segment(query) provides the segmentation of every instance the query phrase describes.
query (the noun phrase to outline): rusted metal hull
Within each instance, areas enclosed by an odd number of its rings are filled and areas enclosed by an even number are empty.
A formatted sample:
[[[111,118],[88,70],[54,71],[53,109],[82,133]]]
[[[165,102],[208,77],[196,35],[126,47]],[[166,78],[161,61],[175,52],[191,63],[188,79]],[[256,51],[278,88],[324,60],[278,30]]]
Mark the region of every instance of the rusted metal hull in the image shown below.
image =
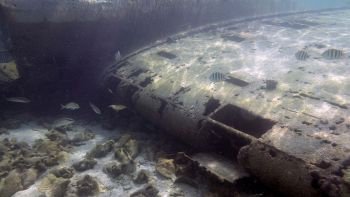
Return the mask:
[[[302,90],[293,90],[294,86],[298,87],[299,80],[315,79],[297,75],[297,82],[290,82],[288,75],[281,77],[279,83],[271,79],[261,79],[248,73],[244,69],[230,73],[222,82],[210,82],[210,74],[217,71],[211,67],[216,61],[225,64],[225,56],[212,61],[210,56],[196,56],[205,53],[213,46],[227,46],[222,51],[228,51],[237,45],[220,45],[222,38],[226,42],[228,31],[238,31],[231,26],[238,26],[243,22],[236,22],[213,26],[187,33],[174,36],[164,41],[140,51],[126,58],[121,62],[106,69],[104,77],[106,89],[112,90],[115,96],[150,121],[172,135],[185,142],[208,152],[215,152],[232,160],[237,160],[249,172],[265,183],[288,196],[350,196],[349,188],[343,172],[347,167],[350,159],[349,146],[345,139],[348,139],[349,135],[346,125],[350,122],[348,109],[349,103],[323,96],[316,96],[310,93],[306,93]],[[306,22],[302,26],[295,18],[310,16],[306,14],[286,17],[288,23],[276,22],[272,19],[268,19],[264,24],[293,29],[307,28]],[[202,44],[200,48],[189,50],[195,44],[213,39],[213,44]],[[254,43],[261,44],[258,40],[243,37],[247,44]],[[327,113],[317,114],[320,106],[327,106]],[[221,70],[232,69],[232,66],[215,65]],[[189,53],[195,53],[194,58],[185,55]],[[343,59],[341,64],[345,66],[348,59]],[[331,134],[335,124],[337,132]],[[336,14],[348,14],[347,10]],[[242,42],[234,37],[230,38],[237,42]],[[294,54],[289,61],[294,61]],[[290,88],[285,89],[289,82]],[[273,42],[269,48],[274,48]],[[321,72],[314,75],[326,74]],[[303,64],[298,61],[294,64]],[[241,58],[238,53],[236,58]],[[222,50],[218,48],[212,51]],[[240,30],[245,33],[249,31]],[[247,23],[248,28],[252,27]]]

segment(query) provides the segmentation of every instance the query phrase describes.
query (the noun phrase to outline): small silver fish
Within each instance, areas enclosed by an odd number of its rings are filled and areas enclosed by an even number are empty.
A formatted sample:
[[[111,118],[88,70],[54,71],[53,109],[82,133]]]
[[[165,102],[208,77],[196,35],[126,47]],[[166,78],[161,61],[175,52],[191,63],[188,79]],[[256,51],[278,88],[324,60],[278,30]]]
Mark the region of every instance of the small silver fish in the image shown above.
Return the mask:
[[[23,103],[30,103],[31,102],[28,98],[22,97],[9,97],[11,98],[6,98],[6,100],[10,102]]]
[[[61,103],[61,110],[65,109],[70,110],[76,110],[80,108],[79,104],[78,104],[74,102],[70,102],[65,105],[62,105]]]
[[[126,106],[122,105],[110,105],[107,107],[109,107],[118,112],[123,110],[127,108]]]
[[[118,50],[115,55],[115,61],[118,62],[121,60],[121,55],[119,50]]]
[[[96,114],[101,115],[101,111],[97,106],[90,102],[89,103],[89,104],[92,109]]]
[[[298,51],[295,55],[296,59],[299,60],[303,61],[308,59],[310,57],[308,53],[304,50],[302,50]]]
[[[75,121],[75,120],[70,118],[64,117],[62,118],[60,118],[53,122],[52,127],[52,129],[58,128],[65,127],[74,123]]]
[[[109,88],[108,87],[108,92],[112,94],[114,94],[113,91]]]
[[[335,59],[339,59],[343,57],[344,56],[344,52],[342,50],[336,49],[329,49],[325,51],[322,55],[325,59],[329,59],[330,60]]]
[[[226,80],[226,76],[222,73],[220,72],[216,72],[212,73],[209,77],[209,80],[213,82],[218,82]]]

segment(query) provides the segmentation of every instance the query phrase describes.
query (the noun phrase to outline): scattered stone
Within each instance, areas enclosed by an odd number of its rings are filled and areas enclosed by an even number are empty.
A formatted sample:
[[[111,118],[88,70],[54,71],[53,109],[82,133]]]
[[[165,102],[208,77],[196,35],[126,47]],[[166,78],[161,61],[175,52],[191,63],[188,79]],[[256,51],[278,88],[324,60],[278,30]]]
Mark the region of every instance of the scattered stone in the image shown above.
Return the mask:
[[[342,171],[343,173],[342,179],[347,186],[350,187],[350,168],[346,168],[346,169]]]
[[[129,161],[131,162],[125,163],[122,164],[122,168],[124,172],[124,174],[127,174],[128,175],[136,171],[136,163],[133,161]]]
[[[53,174],[57,177],[59,177],[69,179],[67,178],[72,178],[74,174],[74,170],[71,168],[64,167],[62,168],[56,169],[51,172]]]
[[[338,117],[335,119],[335,123],[337,124],[341,124],[346,121],[345,120],[343,117],[342,117]]]
[[[59,155],[49,155],[42,160],[45,165],[45,166],[50,167],[54,166],[59,164],[59,161],[57,157]]]
[[[34,146],[33,144],[33,149],[38,152],[42,153],[46,153],[47,154],[59,152],[64,149],[57,143],[58,142],[53,141],[38,139],[40,140],[36,140]]]
[[[81,161],[73,164],[73,168],[78,171],[80,172],[85,171],[91,169],[95,168],[94,167],[97,163],[98,162],[93,159],[85,159]]]
[[[117,141],[114,146],[114,148],[117,148],[122,147],[131,139],[131,135],[127,134],[123,134]]]
[[[125,145],[125,150],[131,158],[135,158],[138,155],[139,151],[139,147],[138,142],[134,139],[130,139]]]
[[[61,178],[56,180],[51,189],[51,195],[49,196],[54,197],[64,197],[67,195],[65,195],[67,191],[68,186],[70,182],[71,181],[67,179],[63,179]]]
[[[160,158],[157,163],[156,166],[156,171],[163,176],[170,179],[174,179],[175,177],[176,168],[175,167],[174,160],[172,159],[164,159]]]
[[[125,163],[131,160],[131,158],[125,150],[124,148],[120,147],[116,149],[114,153],[115,158],[119,160],[121,163]]]
[[[83,178],[77,181],[77,194],[80,196],[87,196],[96,194],[99,190],[99,186],[97,181],[92,177],[88,175],[85,175]]]
[[[112,150],[114,142],[113,140],[107,140],[109,141],[102,143],[104,144],[99,144],[94,147],[87,155],[89,157],[96,158],[100,158],[105,156]]]
[[[85,131],[74,135],[74,137],[70,140],[71,144],[76,145],[80,145],[84,142],[95,138],[95,134],[91,132],[87,131]]]
[[[38,186],[38,191],[42,193],[45,193],[45,196],[52,197],[64,197],[66,193],[70,180],[56,177],[54,174],[49,174],[45,177],[44,177]]]
[[[56,130],[53,130],[46,134],[46,136],[47,138],[52,141],[55,141],[62,145],[67,145],[69,141],[68,138],[67,134]]]
[[[147,185],[143,188],[131,194],[130,197],[158,197],[159,190],[152,185],[153,184],[149,184]]]
[[[105,165],[104,170],[104,172],[108,174],[112,177],[115,178],[121,175],[122,174],[128,175],[136,171],[136,165],[134,161],[131,161],[127,163],[120,163],[122,164],[115,162],[111,162]]]
[[[169,197],[185,197],[185,195],[183,191],[179,188],[174,188],[169,195]],[[207,197],[209,196],[204,196]]]
[[[137,184],[141,184],[148,183],[150,180],[150,173],[146,170],[140,170],[135,178],[134,178],[133,182]]]
[[[37,180],[39,173],[38,175],[38,170],[33,168],[30,168],[24,172],[22,176],[22,183],[24,188],[26,188],[32,185]]]
[[[20,175],[17,171],[14,170],[10,172],[9,175],[0,182],[0,196],[3,197],[10,197],[15,193],[18,191],[23,190],[24,188],[22,184],[21,176]]]
[[[110,162],[105,165],[103,171],[104,169],[104,172],[114,178],[115,178],[122,174],[123,173],[121,164],[120,164],[116,162]]]

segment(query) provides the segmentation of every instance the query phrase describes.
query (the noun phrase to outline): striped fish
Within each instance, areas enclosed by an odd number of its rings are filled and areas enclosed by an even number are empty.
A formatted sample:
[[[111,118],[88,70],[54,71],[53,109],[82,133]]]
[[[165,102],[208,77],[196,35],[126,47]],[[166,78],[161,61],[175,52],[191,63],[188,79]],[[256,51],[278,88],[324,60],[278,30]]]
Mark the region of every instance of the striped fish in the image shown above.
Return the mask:
[[[335,59],[339,59],[343,57],[344,57],[344,52],[342,50],[336,49],[329,49],[325,51],[322,55],[325,59],[331,59],[329,60]]]
[[[308,53],[304,50],[302,50],[298,51],[295,55],[296,59],[299,60],[304,61],[310,57]]]
[[[11,55],[8,51],[0,51],[0,63],[7,63],[11,61],[12,60],[13,60],[12,56]]]
[[[218,82],[223,81],[227,78],[226,77],[223,73],[219,72],[215,72],[213,73],[209,76],[209,80],[213,82]]]

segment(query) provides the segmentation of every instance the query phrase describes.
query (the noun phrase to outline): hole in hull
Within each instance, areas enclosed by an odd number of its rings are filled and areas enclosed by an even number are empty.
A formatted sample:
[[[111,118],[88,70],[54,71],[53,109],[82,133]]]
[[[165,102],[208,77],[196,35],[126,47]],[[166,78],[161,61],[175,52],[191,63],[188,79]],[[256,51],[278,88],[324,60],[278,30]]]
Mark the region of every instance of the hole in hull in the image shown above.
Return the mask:
[[[232,105],[226,105],[221,109],[214,114],[212,118],[215,120],[232,127],[236,129],[258,138],[260,137],[270,129],[272,128],[275,123],[271,120],[265,119],[250,112],[242,108]]]

